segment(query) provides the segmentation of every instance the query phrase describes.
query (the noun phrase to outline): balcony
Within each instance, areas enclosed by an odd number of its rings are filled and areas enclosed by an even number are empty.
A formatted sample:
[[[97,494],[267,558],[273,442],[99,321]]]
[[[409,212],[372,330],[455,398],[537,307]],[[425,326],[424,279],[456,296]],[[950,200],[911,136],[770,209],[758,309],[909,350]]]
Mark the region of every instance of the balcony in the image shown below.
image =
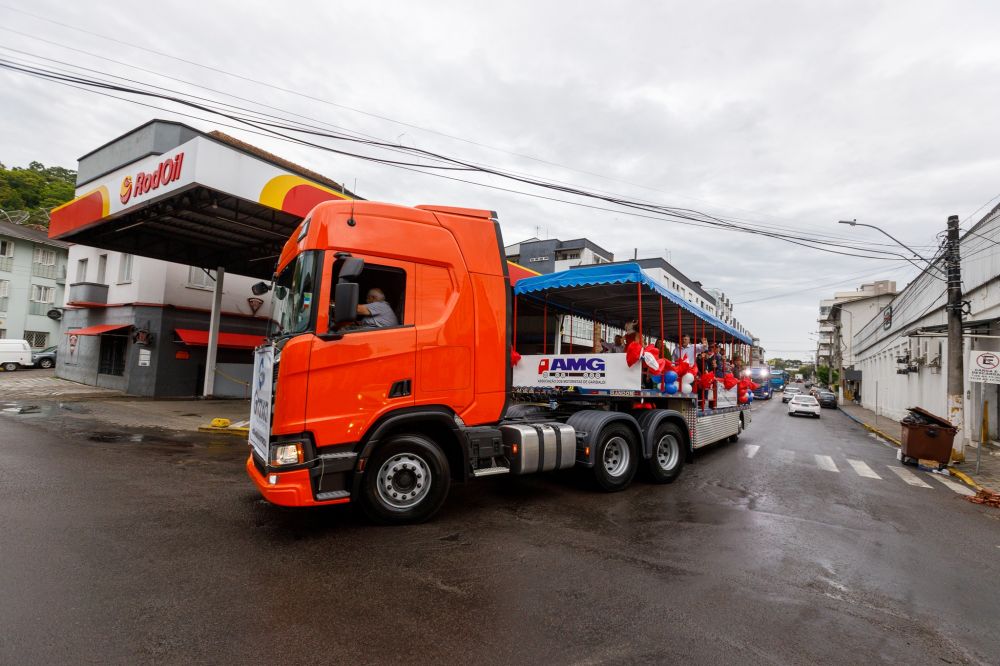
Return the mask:
[[[60,272],[60,266],[53,264],[45,264],[34,262],[36,263],[32,263],[32,276],[54,279],[65,275],[65,267]]]
[[[40,315],[44,316],[55,307],[53,303],[49,303],[33,301],[29,301],[29,309],[28,313],[31,315]]]
[[[108,296],[108,285],[99,283],[83,282],[69,284],[69,296],[67,302],[69,304],[107,304]]]

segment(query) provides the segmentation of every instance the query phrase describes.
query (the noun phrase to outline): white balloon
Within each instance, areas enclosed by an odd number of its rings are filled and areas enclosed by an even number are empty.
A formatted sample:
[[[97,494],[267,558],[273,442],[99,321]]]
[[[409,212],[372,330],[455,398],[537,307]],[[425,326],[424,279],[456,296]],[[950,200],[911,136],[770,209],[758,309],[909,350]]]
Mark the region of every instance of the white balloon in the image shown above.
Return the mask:
[[[691,384],[686,383],[681,385],[680,391],[682,395],[690,395],[693,391]]]
[[[693,374],[689,372],[684,375],[681,380],[683,384],[684,383],[691,384],[694,380],[694,376]]]

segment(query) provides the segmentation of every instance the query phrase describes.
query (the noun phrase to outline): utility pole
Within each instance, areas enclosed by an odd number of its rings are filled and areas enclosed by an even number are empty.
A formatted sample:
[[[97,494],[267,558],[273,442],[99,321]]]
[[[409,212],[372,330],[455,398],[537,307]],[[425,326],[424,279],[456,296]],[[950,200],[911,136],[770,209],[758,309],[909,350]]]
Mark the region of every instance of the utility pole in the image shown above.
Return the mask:
[[[946,307],[948,327],[948,370],[947,379],[948,401],[948,417],[953,426],[958,429],[953,445],[952,459],[959,462],[964,461],[964,358],[962,321],[963,311],[961,275],[959,227],[959,219],[956,214],[948,217],[947,228],[946,270],[948,290],[948,298]]]

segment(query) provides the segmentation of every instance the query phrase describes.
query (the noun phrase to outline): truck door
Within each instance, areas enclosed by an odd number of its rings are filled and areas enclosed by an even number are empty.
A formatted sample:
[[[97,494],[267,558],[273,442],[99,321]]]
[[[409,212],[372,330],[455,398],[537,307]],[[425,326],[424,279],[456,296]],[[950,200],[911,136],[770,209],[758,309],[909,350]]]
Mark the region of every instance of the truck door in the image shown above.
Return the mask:
[[[414,264],[375,257],[363,257],[366,266],[358,280],[360,300],[363,304],[370,289],[381,289],[400,324],[386,327],[354,327],[339,329],[340,339],[315,338],[311,356],[306,418],[318,446],[359,441],[374,421],[387,412],[413,405],[416,336],[414,323],[415,283]],[[329,301],[332,297],[333,285],[328,282],[325,286]]]

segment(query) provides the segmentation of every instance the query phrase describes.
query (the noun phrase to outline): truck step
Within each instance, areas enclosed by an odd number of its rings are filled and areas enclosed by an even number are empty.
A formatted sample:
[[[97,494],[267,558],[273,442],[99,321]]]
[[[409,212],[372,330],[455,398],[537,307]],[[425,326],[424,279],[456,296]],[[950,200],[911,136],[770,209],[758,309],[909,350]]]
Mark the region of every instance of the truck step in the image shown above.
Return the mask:
[[[482,477],[509,473],[510,471],[509,467],[491,467],[489,468],[484,468],[472,470],[472,475],[477,478]]]
[[[316,494],[316,501],[327,501],[329,500],[345,498],[350,496],[350,492],[346,490],[340,490],[336,491],[331,491],[319,493]]]

